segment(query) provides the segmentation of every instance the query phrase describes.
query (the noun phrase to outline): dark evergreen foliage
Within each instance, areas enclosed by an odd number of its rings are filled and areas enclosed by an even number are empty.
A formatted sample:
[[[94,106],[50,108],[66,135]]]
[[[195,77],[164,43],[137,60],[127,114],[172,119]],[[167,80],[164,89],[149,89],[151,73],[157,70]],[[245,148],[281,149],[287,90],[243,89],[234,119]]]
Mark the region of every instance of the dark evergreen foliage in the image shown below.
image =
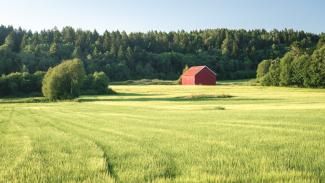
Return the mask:
[[[67,59],[78,58],[84,62],[87,74],[103,71],[112,81],[134,79],[152,78],[163,79],[177,79],[185,66],[206,65],[218,73],[218,79],[239,79],[255,77],[257,66],[261,60],[280,58],[290,49],[290,45],[296,42],[298,48],[313,50],[321,36],[301,31],[286,30],[278,31],[252,30],[248,31],[244,30],[212,29],[187,32],[183,31],[173,32],[163,32],[153,31],[145,33],[136,32],[130,33],[116,31],[112,32],[105,31],[102,35],[94,31],[75,30],[71,27],[65,27],[60,31],[56,28],[39,32],[33,32],[0,25],[0,75],[20,71],[25,66],[30,72],[45,71]],[[320,47],[325,41],[316,46]]]

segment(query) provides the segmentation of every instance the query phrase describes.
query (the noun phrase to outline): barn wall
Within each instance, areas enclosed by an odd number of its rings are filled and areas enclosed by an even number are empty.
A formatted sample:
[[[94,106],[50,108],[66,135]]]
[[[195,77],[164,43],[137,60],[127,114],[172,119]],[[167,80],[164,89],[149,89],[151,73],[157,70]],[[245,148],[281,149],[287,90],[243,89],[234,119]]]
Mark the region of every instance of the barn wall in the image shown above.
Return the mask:
[[[205,68],[197,74],[195,78],[195,84],[200,85],[215,85],[216,83],[216,78],[215,74],[211,72],[208,68]]]
[[[195,85],[195,76],[182,76],[182,85]]]

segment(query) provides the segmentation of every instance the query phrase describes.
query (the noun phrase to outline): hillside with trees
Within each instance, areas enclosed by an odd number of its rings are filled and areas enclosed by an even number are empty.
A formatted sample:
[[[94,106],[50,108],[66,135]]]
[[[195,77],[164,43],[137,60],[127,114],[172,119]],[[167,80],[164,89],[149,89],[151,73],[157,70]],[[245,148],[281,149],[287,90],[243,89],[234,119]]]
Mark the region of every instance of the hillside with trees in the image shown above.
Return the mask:
[[[257,81],[263,85],[311,87],[325,87],[325,74],[325,46],[325,34],[314,34],[301,31],[285,30],[280,31],[252,30],[248,31],[244,30],[213,29],[187,32],[183,31],[173,32],[163,32],[153,31],[145,33],[136,32],[130,33],[116,31],[100,34],[96,31],[86,31],[65,26],[61,31],[56,28],[39,32],[33,32],[11,27],[0,26],[0,96],[8,96],[33,95],[41,93],[42,82],[45,72],[61,64],[64,60],[79,59],[85,72],[80,92],[86,94],[106,94],[108,81],[122,81],[132,79],[161,79],[176,80],[188,66],[199,65],[206,65],[216,71],[219,80],[232,79],[241,79],[257,77]]]
[[[291,30],[274,30],[270,31],[262,30],[244,30],[212,29],[187,32],[183,31],[173,32],[163,32],[153,31],[145,33],[137,32],[128,33],[117,31],[110,32],[106,31],[101,35],[96,31],[87,31],[65,26],[61,31],[56,28],[39,32],[33,32],[14,28],[10,26],[0,26],[0,75],[7,75],[14,72],[21,72],[34,73],[38,71],[47,71],[50,67],[54,67],[64,60],[78,58],[83,62],[87,75],[97,72],[103,72],[113,81],[119,81],[131,79],[155,78],[160,79],[177,79],[186,65],[207,65],[218,73],[218,79],[242,79],[255,77],[258,64],[263,60],[281,58],[290,50],[290,46],[294,43],[299,43],[300,47],[306,50],[314,50],[321,35]]]
[[[291,50],[286,53],[280,60],[279,58],[272,60],[264,60],[258,65],[257,72],[257,81],[263,85],[282,86],[287,86],[310,87],[325,87],[325,37],[322,36],[316,46],[315,49],[303,47],[300,42],[294,42],[291,46]]]

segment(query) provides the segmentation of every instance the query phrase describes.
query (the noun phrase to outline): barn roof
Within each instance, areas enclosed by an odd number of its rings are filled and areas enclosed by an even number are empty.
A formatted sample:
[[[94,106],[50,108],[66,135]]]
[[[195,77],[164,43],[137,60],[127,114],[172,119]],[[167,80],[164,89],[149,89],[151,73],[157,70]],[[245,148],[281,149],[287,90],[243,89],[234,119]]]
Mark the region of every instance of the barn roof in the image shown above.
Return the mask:
[[[194,76],[199,73],[199,72],[205,68],[208,68],[211,72],[215,74],[211,69],[206,66],[194,66],[192,67],[183,74],[183,76]]]

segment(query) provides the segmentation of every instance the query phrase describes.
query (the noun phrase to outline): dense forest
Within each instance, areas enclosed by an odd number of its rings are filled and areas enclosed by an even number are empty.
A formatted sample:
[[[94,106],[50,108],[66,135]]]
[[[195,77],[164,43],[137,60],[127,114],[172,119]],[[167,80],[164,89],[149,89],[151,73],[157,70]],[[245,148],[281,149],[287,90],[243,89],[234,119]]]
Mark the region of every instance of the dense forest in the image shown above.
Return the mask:
[[[257,82],[259,82],[263,85],[282,86],[287,86],[310,87],[325,87],[325,38],[323,35],[319,40],[315,48],[316,49],[305,48],[298,42],[293,43],[290,50],[281,58],[264,60],[258,65],[257,72]]]
[[[108,75],[111,81],[118,81],[132,79],[152,78],[163,79],[177,79],[186,65],[206,65],[213,69],[218,75],[218,79],[242,79],[255,77],[258,64],[263,60],[281,58],[290,50],[292,44],[298,43],[303,50],[314,50],[321,35],[291,30],[292,29],[265,31],[267,30],[241,30],[213,29],[194,31],[163,32],[153,31],[145,33],[138,32],[130,33],[116,31],[100,34],[96,31],[86,31],[65,26],[61,31],[56,28],[39,32],[26,31],[20,28],[16,29],[10,26],[0,26],[0,76],[15,72],[34,73],[38,71],[45,71],[67,59],[78,58],[82,60],[87,74],[102,71]]]

